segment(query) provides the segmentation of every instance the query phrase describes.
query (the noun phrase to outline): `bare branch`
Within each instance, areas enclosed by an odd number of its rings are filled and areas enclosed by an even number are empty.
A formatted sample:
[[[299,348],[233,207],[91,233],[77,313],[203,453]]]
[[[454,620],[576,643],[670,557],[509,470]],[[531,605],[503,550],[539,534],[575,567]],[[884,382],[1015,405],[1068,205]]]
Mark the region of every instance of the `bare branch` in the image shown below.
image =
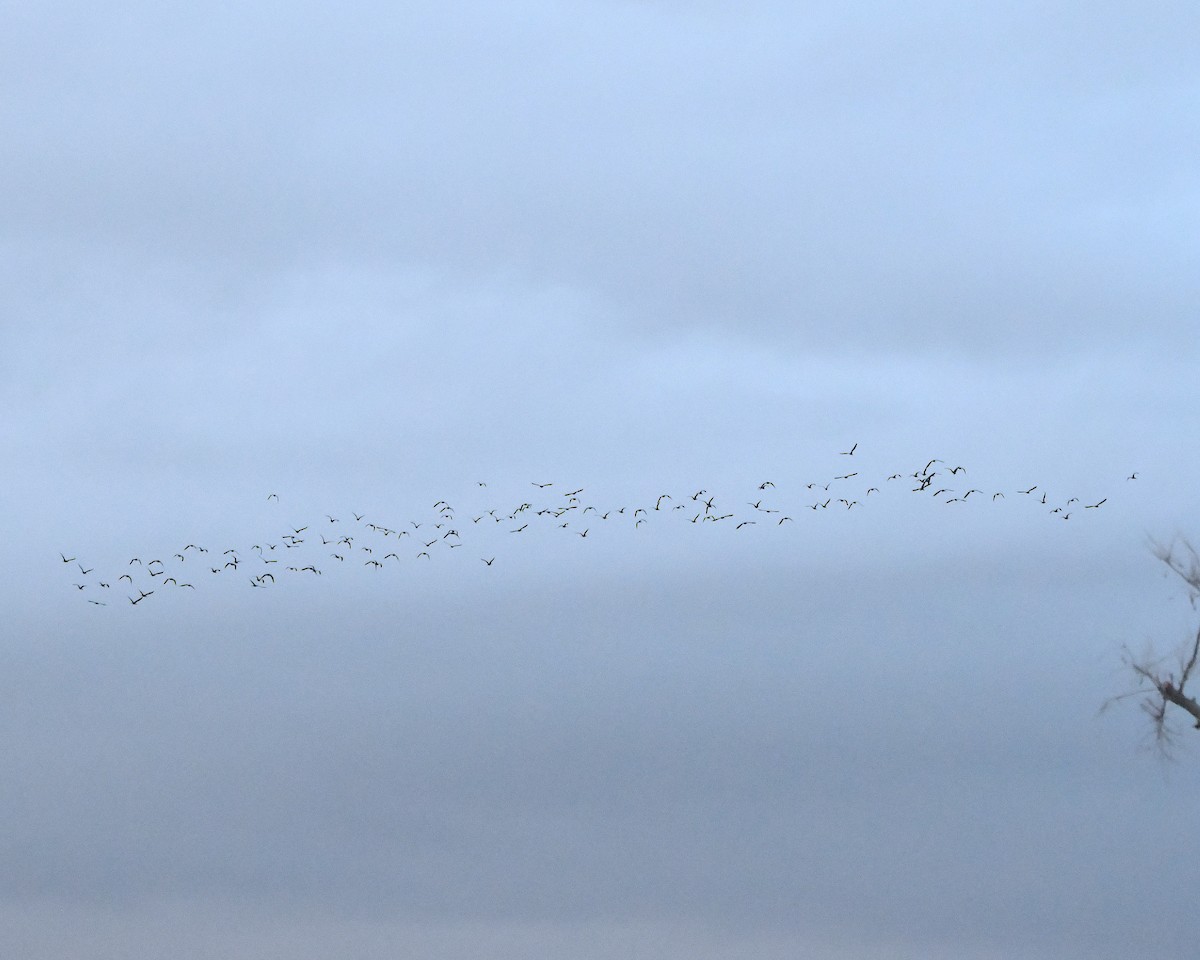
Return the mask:
[[[1134,656],[1126,647],[1124,661],[1138,680],[1137,688],[1110,699],[1104,707],[1114,702],[1146,693],[1140,705],[1151,719],[1157,743],[1164,753],[1169,753],[1176,741],[1176,732],[1169,722],[1169,707],[1173,706],[1191,716],[1196,729],[1200,729],[1200,702],[1184,690],[1200,658],[1200,628],[1193,639],[1177,651],[1178,681],[1174,672],[1164,670],[1165,657],[1155,657],[1151,649],[1141,656]],[[1200,595],[1200,554],[1186,541],[1173,541],[1168,545],[1152,542],[1152,553],[1189,587],[1189,601],[1194,608]],[[1152,687],[1152,692],[1145,692],[1145,683]]]

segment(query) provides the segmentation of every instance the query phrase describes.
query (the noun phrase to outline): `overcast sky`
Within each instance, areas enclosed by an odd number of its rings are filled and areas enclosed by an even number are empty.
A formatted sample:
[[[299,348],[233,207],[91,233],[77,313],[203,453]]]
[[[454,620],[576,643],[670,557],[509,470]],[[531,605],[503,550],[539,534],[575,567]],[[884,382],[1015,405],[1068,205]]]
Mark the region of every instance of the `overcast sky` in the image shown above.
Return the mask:
[[[1200,16],[1194,4],[552,3],[494,4],[23,4],[0,12],[0,418],[6,515],[0,685],[0,943],[21,958],[526,958],[1114,958],[1195,956],[1200,751],[1163,764],[1134,698],[1098,716],[1103,701],[1130,688],[1121,646],[1170,652],[1196,629],[1196,616],[1147,543],[1197,536]]]

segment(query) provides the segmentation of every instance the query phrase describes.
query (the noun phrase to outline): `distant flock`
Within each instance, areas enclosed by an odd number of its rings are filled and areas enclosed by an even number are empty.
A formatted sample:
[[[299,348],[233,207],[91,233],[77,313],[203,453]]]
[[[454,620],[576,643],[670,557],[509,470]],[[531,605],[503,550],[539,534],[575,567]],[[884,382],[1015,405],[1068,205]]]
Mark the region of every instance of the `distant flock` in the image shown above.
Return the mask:
[[[591,502],[584,487],[562,488],[553,481],[532,481],[525,495],[514,497],[511,505],[461,515],[447,500],[439,500],[418,517],[403,520],[378,518],[358,513],[328,514],[245,547],[208,547],[189,541],[168,552],[132,556],[123,569],[100,574],[75,553],[62,552],[58,555],[76,594],[92,606],[138,606],[177,591],[194,591],[213,578],[239,578],[251,589],[269,589],[285,578],[320,576],[331,565],[355,565],[370,573],[414,562],[434,562],[437,557],[491,538],[477,536],[482,525],[517,537],[543,528],[585,540],[612,524],[645,529],[664,522],[725,525],[740,531],[756,526],[776,528],[800,522],[808,511],[863,509],[885,489],[898,487],[958,509],[979,503],[997,504],[1011,497],[1043,510],[1048,516],[1068,522],[1105,507],[1107,497],[1084,503],[1077,497],[1053,498],[1036,484],[1017,490],[994,490],[971,486],[967,469],[933,457],[915,469],[892,473],[871,483],[854,466],[858,443],[841,452],[842,468],[827,479],[791,484],[767,479],[727,502],[704,488],[655,494],[643,504],[616,506]],[[500,561],[491,549],[480,551],[479,563],[488,568]],[[277,492],[266,494],[267,503],[280,503]],[[1125,481],[1137,481],[1137,471],[1127,474]]]

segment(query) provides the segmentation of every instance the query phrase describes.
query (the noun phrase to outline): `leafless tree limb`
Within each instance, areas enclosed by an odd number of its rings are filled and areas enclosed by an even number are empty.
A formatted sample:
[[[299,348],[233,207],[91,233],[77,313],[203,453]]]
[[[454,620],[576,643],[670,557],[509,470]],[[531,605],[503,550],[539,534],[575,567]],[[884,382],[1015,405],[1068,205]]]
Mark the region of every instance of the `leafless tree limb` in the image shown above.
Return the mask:
[[[1200,703],[1185,690],[1200,657],[1200,628],[1193,639],[1176,651],[1177,673],[1163,669],[1168,658],[1154,656],[1153,650],[1137,657],[1126,648],[1124,660],[1138,680],[1136,689],[1113,698],[1104,705],[1144,693],[1147,683],[1153,690],[1142,699],[1141,707],[1153,720],[1156,742],[1166,752],[1175,744],[1177,735],[1169,722],[1170,707],[1174,706],[1191,716],[1196,729],[1200,729]],[[1186,541],[1174,541],[1169,544],[1152,543],[1152,553],[1183,581],[1189,589],[1189,601],[1195,609],[1200,593],[1200,554]]]

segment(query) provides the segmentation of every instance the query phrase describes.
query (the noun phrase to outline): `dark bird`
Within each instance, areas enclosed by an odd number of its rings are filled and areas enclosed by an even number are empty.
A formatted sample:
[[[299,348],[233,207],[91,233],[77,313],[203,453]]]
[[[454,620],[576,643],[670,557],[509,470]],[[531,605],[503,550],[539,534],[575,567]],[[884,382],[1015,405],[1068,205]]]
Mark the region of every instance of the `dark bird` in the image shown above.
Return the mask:
[[[80,569],[82,574],[86,575],[92,573],[95,568],[89,568],[85,569],[81,564],[77,564]]]
[[[956,466],[949,471],[953,474],[957,474],[959,472],[965,472],[965,467],[961,466]]]
[[[766,481],[759,485],[758,490],[765,490],[768,486],[773,488],[776,485],[770,481]]]
[[[1020,490],[1017,492],[1024,494],[1029,494],[1033,492],[1033,491],[1037,489],[1037,485],[1035,485],[1026,490]]]
[[[841,455],[852,455],[854,454],[858,444],[856,442],[849,451],[841,452]]]
[[[364,517],[366,515],[359,515],[355,513],[353,513],[353,517],[354,516],[356,521],[361,521]]]
[[[482,562],[489,566],[493,564],[495,557],[490,559],[480,558]]]
[[[1103,498],[1102,500],[1094,504],[1089,505],[1085,505],[1085,509],[1092,509],[1097,508],[1105,502],[1107,498]]]
[[[278,495],[274,493],[272,493],[268,495],[267,499],[269,500],[274,499],[278,501]]]
[[[552,486],[552,482],[550,483],[542,483],[532,482],[532,484],[540,489],[543,489]]]
[[[91,604],[98,605],[108,605],[105,603],[100,601],[94,600],[87,601]]]
[[[75,557],[67,558],[64,554],[60,553],[60,556],[65,564],[66,563],[77,561]]]
[[[1136,480],[1137,478],[1137,473],[1135,472],[1125,479],[1130,480]]]
[[[858,472],[854,472],[835,477],[835,479],[841,480],[844,479],[848,479],[858,475]]]

